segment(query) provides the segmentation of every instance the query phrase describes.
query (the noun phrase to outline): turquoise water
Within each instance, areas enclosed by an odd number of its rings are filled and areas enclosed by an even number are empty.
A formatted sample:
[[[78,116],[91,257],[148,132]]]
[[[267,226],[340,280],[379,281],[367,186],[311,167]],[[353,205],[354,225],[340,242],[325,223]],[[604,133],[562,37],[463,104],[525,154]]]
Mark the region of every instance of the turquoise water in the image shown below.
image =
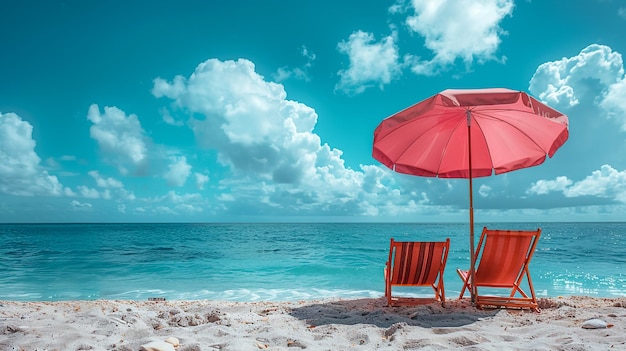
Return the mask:
[[[462,284],[454,269],[469,267],[469,226],[465,224],[314,224],[0,224],[0,300],[143,299],[150,297],[165,297],[169,299],[213,299],[243,301],[270,301],[303,300],[331,297],[381,297],[384,289],[383,268],[387,259],[390,237],[400,240],[439,240],[450,236],[452,244],[444,277],[447,297],[457,297]],[[530,267],[537,296],[586,295],[603,297],[626,296],[626,223],[517,223],[495,224],[487,223],[476,226],[476,242],[483,226],[504,229],[534,229],[541,226],[543,232]],[[431,291],[421,290],[416,295],[430,295]]]

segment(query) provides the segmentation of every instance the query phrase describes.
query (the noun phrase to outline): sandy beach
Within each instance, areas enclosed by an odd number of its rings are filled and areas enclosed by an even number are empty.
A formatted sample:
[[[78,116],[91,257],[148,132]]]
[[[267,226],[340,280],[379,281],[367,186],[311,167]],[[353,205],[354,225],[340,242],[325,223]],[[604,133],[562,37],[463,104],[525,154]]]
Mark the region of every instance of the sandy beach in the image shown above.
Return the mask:
[[[572,296],[560,298],[541,299],[541,313],[516,310],[479,310],[470,306],[468,299],[450,299],[444,307],[437,303],[408,307],[385,307],[384,299],[368,299],[280,302],[231,302],[204,300],[196,301],[86,301],[30,302],[0,301],[0,350],[66,351],[71,350],[114,350],[118,351],[163,350],[191,351],[204,350],[442,350],[450,349],[471,350],[626,350],[626,298],[610,299]],[[583,327],[585,322],[595,319],[600,328],[592,329]]]

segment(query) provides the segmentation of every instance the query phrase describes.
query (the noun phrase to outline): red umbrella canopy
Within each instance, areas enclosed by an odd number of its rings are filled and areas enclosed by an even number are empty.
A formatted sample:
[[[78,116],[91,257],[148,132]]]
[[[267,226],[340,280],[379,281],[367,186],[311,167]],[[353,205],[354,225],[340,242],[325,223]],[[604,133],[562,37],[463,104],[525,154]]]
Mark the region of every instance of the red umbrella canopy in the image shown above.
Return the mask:
[[[499,174],[544,163],[547,155],[551,157],[568,138],[568,117],[523,92],[500,88],[492,89],[446,90],[414,105],[383,120],[374,132],[373,157],[388,167],[398,172],[420,176],[450,178],[470,178],[468,148],[471,148],[472,178],[488,176],[494,172]]]

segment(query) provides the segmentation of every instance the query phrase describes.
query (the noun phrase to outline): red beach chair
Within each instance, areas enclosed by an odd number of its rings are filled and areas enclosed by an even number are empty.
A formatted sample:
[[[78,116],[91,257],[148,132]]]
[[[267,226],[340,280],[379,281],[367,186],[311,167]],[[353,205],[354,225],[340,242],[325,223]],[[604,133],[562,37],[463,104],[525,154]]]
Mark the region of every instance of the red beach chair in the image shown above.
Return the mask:
[[[399,242],[391,238],[389,256],[388,260],[385,267],[385,294],[388,306],[413,305],[435,301],[440,301],[443,305],[445,302],[445,293],[443,279],[443,275],[450,246],[450,241],[449,237],[445,242]],[[397,297],[392,295],[392,286],[430,287],[434,290],[435,298],[433,299],[402,297]]]
[[[475,254],[476,269],[475,274],[476,306],[480,308],[487,306],[510,308],[529,308],[539,312],[537,300],[529,271],[529,263],[532,257],[542,230],[533,231],[489,230],[484,226]],[[458,274],[464,282],[459,298],[463,297],[466,289],[472,289],[469,271],[457,269]],[[504,289],[508,290],[508,296],[481,295],[478,288],[487,288]],[[525,292],[520,285],[526,277],[529,291]]]

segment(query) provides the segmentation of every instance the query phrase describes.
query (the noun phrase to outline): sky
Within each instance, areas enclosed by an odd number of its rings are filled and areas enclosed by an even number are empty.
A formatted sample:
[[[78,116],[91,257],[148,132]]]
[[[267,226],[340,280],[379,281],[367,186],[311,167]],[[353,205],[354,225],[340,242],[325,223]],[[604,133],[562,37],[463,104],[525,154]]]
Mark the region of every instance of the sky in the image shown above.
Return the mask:
[[[271,1],[216,1],[26,0],[0,2],[0,222],[467,222],[469,191],[466,179],[425,178],[395,173],[372,158],[373,131],[384,118],[446,89],[502,87],[526,92],[569,116],[569,140],[540,166],[473,180],[476,223],[512,221],[624,221],[626,210],[626,81],[623,58],[626,48],[626,2],[616,0],[554,1],[505,0]]]

